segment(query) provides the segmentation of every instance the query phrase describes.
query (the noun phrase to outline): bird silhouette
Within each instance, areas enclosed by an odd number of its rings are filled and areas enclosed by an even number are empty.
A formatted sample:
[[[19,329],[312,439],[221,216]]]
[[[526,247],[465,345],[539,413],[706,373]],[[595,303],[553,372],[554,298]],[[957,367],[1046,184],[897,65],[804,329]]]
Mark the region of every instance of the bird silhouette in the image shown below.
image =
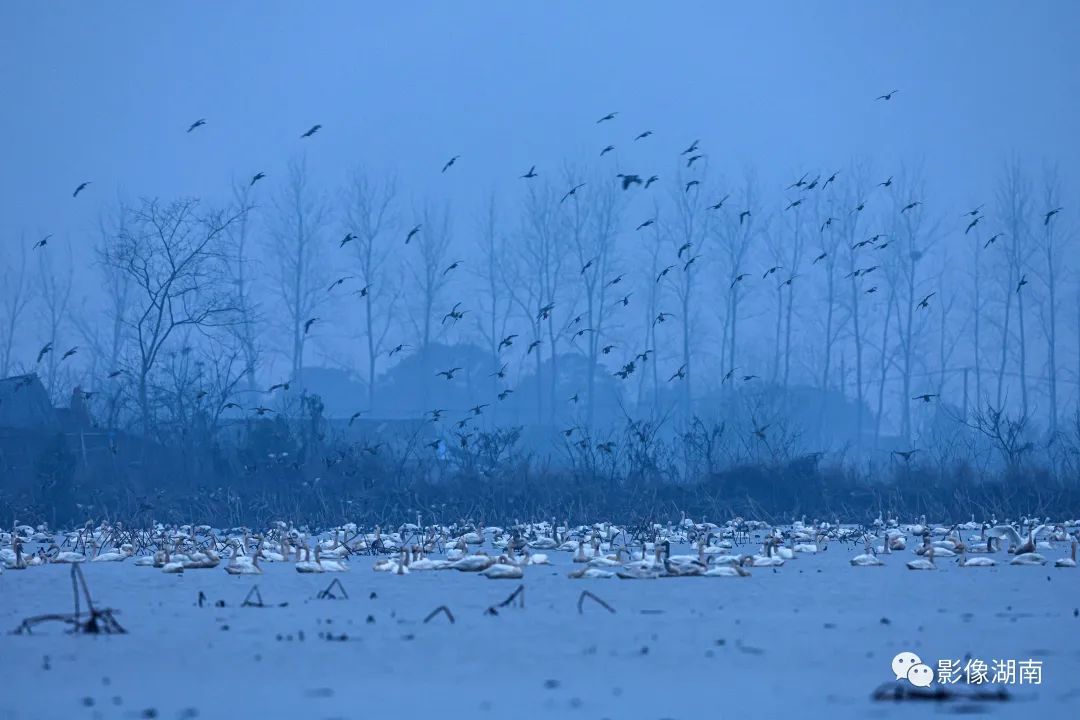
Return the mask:
[[[669,265],[659,272],[656,278],[657,283],[673,269],[675,265]]]
[[[186,132],[189,133],[198,128],[206,124],[205,118],[200,118],[191,124],[188,128]]]
[[[906,205],[900,210],[901,214],[905,213],[917,207],[923,203],[920,201],[912,201]]]
[[[817,187],[821,177],[819,174],[811,182],[806,185],[805,190],[811,190]]]
[[[694,153],[698,148],[699,144],[699,140],[695,140],[690,146],[681,153],[683,155],[688,155]]]
[[[621,282],[624,276],[623,274],[619,274],[608,282],[605,287],[613,286]]]
[[[579,274],[583,276],[584,272],[594,265],[595,258],[590,259],[582,266]]]
[[[455,323],[459,320],[462,319],[467,310],[459,312],[458,307],[462,304],[458,301],[447,314],[443,318],[441,324],[445,324],[447,320],[452,319]]]
[[[538,310],[537,320],[548,319],[552,310],[553,310],[556,304],[552,302],[545,305]]]
[[[691,242],[687,241],[677,249],[677,257],[681,259],[684,252],[688,252],[692,246]]]
[[[642,185],[642,179],[637,174],[618,174],[617,177],[621,179],[621,184],[624,191],[628,189],[631,185],[635,184]]]
[[[633,293],[627,293],[622,299],[618,301],[623,307],[627,307],[629,305],[629,301],[630,295]]]
[[[506,372],[508,367],[508,363],[504,363],[497,371],[489,374],[489,377],[505,378]]]
[[[611,112],[597,120],[595,124],[599,124],[603,122],[613,120],[618,114],[617,110],[616,112]]]
[[[48,240],[54,235],[49,234],[44,237],[35,243],[32,248],[33,249],[43,248],[47,246]]]
[[[790,185],[786,189],[788,190],[801,188],[806,185],[806,178],[808,175],[808,173],[804,173],[800,179]]]
[[[700,185],[700,182],[697,180],[691,180],[685,184],[684,193],[688,193],[692,187]]]
[[[609,152],[613,151],[616,146],[609,144],[602,149],[600,153],[600,157],[602,157]]]
[[[822,186],[823,191],[830,183],[835,182],[838,175],[841,172],[838,170],[829,176],[825,181]]]
[[[962,216],[966,216],[973,217],[978,216],[979,213],[984,206],[981,204],[972,210],[965,212]]]
[[[339,244],[339,248],[343,247],[350,242],[357,238],[351,233],[347,233],[344,237]]]
[[[910,461],[914,454],[920,451],[917,449],[911,449],[913,450],[904,451],[894,450],[891,454],[901,457],[906,463]]]
[[[993,235],[986,241],[984,245],[984,249],[988,248],[992,244],[1000,237],[1003,235],[999,233]]]
[[[872,294],[876,293],[878,289],[876,285],[864,291],[866,295],[867,294]]]
[[[576,194],[579,189],[585,186],[585,183],[581,183],[575,186],[574,186],[561,198],[560,203],[561,205],[567,199],[572,196],[576,198]]]
[[[674,317],[672,313],[659,312],[654,320],[653,325],[654,325],[666,322],[668,318]]]
[[[648,189],[650,185],[658,181],[659,179],[658,175],[653,174],[646,181],[644,185],[644,189]]]
[[[923,308],[925,309],[929,307],[929,301],[937,292],[931,292],[920,300],[921,301],[917,304],[917,308]]]
[[[647,130],[637,135],[634,139],[635,141],[646,138],[652,135],[654,131]]]
[[[601,351],[602,355],[608,355],[616,346],[612,344],[602,346]]]
[[[412,238],[419,233],[422,226],[422,224],[417,224],[409,231],[407,235],[405,240],[405,244],[408,245]]]
[[[745,210],[740,213],[739,217],[739,221],[740,227],[743,223],[744,219],[751,216],[751,210]]]
[[[783,266],[779,265],[775,265],[766,270],[761,279],[763,279],[783,268]]]
[[[87,187],[91,184],[91,181],[87,181],[80,183],[74,191],[72,197],[76,197]]]
[[[53,342],[48,342],[40,349],[36,359],[37,364],[40,364],[45,355],[52,351]]]
[[[304,335],[308,334],[311,328],[314,323],[318,322],[319,318],[317,317],[313,317],[306,320],[303,325],[304,331]]]
[[[889,188],[893,183],[893,176],[890,176],[887,180],[882,182],[878,183],[878,186]]]
[[[1019,293],[1021,289],[1024,285],[1029,284],[1026,278],[1026,274],[1023,274],[1016,288],[1016,293]]]
[[[816,264],[820,261],[824,259],[828,256],[828,252],[823,251],[813,260],[812,264]]]
[[[527,356],[542,343],[542,340],[538,339],[532,341],[529,345],[527,349]]]
[[[762,441],[766,441],[766,432],[770,426],[770,423],[762,426],[754,428],[752,434]]]
[[[1047,226],[1051,218],[1052,218],[1063,210],[1063,207],[1058,207],[1045,213],[1044,218],[1044,227]]]
[[[876,97],[875,100],[883,100],[888,101],[892,99],[893,95],[899,92],[899,90],[894,90]]]
[[[525,175],[519,176],[523,179],[529,179],[537,177],[537,173],[535,171],[536,166],[534,164]]]
[[[928,403],[938,396],[937,394],[929,393],[926,393],[912,397],[912,400],[920,400],[925,403]]]
[[[509,334],[501,340],[499,344],[497,349],[500,350],[505,347],[509,347],[513,345],[513,340],[519,336],[516,334]]]
[[[66,359],[75,355],[78,350],[78,346],[75,346],[64,352],[60,359],[60,363],[61,362]]]
[[[787,286],[791,286],[793,282],[799,275],[797,274],[793,274],[788,278],[782,283],[781,283],[780,287]]]
[[[332,291],[335,287],[339,286],[348,280],[353,278],[353,276],[344,276],[335,280],[328,286],[327,291]]]
[[[865,207],[865,201],[860,201],[853,210],[848,214],[852,214],[863,211]]]
[[[460,155],[455,155],[446,162],[442,168],[441,172],[444,173],[451,167],[455,164],[455,162],[459,159]]]
[[[312,136],[319,131],[323,127],[319,124],[314,125],[307,131],[300,136],[302,138],[308,138]]]
[[[829,216],[822,224],[820,227],[819,232],[823,232],[827,228],[831,227],[833,221],[837,219]]]
[[[705,156],[701,154],[697,154],[689,157],[687,161],[686,167],[688,168],[692,166],[694,162],[704,157]]]
[[[569,397],[569,401],[576,404],[579,400],[579,395],[578,393],[574,393],[573,395]]]
[[[459,260],[456,260],[450,264],[447,268],[445,268],[442,274],[444,276],[448,273],[456,269],[460,266],[463,261]]]
[[[689,258],[687,262],[684,264],[683,268],[684,272],[688,271],[690,267],[697,259],[701,257],[700,254]]]
[[[370,283],[354,292],[361,297],[366,297],[372,285]]]
[[[437,376],[445,377],[448,381],[453,379],[456,373],[463,369],[460,367],[454,367],[447,370],[437,372],[436,375]]]
[[[972,229],[979,223],[983,216],[976,216],[967,226],[965,230],[965,235],[967,235],[970,231]]]
[[[411,346],[404,344],[398,344],[388,352],[388,357],[392,357],[395,354],[402,351]]]
[[[253,186],[257,182],[262,179],[266,177],[265,173],[260,171],[255,174],[252,178],[249,184],[249,187]]]
[[[731,284],[729,289],[733,287],[738,283],[750,276],[748,273],[742,273],[735,276]]]
[[[482,414],[483,409],[490,406],[489,404],[480,404],[473,406],[470,410],[474,416],[478,416]]]
[[[717,210],[721,209],[726,201],[730,197],[730,193],[719,200],[714,204],[709,206],[709,209],[713,210]]]
[[[788,210],[799,207],[802,203],[804,199],[800,198],[793,201],[784,209]]]
[[[273,384],[267,391],[268,394],[274,392],[279,389],[281,389],[287,392],[290,388],[290,383],[288,382]]]
[[[441,419],[442,415],[445,411],[441,409],[435,409],[428,411],[427,415],[430,415],[433,422],[437,422]]]
[[[637,226],[636,230],[639,231],[643,229],[653,225],[655,221],[655,218],[651,218],[646,220]]]
[[[497,398],[501,401],[505,400],[508,396],[514,392],[513,389],[504,389],[498,393]]]

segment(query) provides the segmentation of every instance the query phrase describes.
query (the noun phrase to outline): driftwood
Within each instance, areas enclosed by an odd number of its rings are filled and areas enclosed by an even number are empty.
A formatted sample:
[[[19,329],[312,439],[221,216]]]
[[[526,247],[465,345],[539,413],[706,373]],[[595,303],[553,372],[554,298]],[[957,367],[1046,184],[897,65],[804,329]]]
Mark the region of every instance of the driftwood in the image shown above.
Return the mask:
[[[452,625],[456,622],[454,616],[446,605],[441,605],[433,610],[422,622],[426,624],[440,613],[444,613]]]
[[[317,599],[348,599],[348,595],[340,579],[336,578],[326,588],[317,594]]]
[[[577,607],[579,614],[583,614],[583,604],[586,597],[591,599],[606,609],[611,613],[615,614],[616,610],[603,600],[588,590],[584,590],[580,595],[577,603]]]
[[[72,563],[71,568],[71,575],[74,599],[74,612],[70,614],[45,614],[24,619],[11,634],[32,634],[33,627],[45,622],[63,622],[72,626],[69,632],[73,634],[127,634],[125,630],[114,617],[120,611],[109,608],[95,608],[84,576],[79,563]],[[85,604],[87,612],[83,612],[80,596]]]

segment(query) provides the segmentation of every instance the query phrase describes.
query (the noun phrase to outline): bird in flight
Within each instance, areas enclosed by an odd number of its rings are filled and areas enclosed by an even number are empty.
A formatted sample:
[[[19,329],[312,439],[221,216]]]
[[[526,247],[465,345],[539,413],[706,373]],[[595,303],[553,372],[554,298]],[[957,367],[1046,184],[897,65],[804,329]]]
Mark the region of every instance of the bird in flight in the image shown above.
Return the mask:
[[[698,148],[700,141],[696,139],[690,146],[681,153],[683,155],[687,155],[695,152]]]
[[[513,389],[504,389],[498,393],[497,398],[501,401],[505,400],[508,396],[514,392]]]
[[[875,100],[882,100],[889,101],[895,94],[899,92],[899,90],[894,90],[876,97]]]
[[[52,342],[49,342],[41,348],[37,356],[37,363],[40,364],[45,355],[52,351]]]
[[[679,368],[673,375],[669,377],[668,381],[671,382],[677,379],[685,379],[686,375],[686,365],[684,364],[679,367]]]
[[[596,121],[596,124],[599,124],[603,122],[613,120],[618,114],[618,112],[611,112]]]
[[[586,270],[593,266],[595,258],[588,260],[582,267],[579,274],[583,275]]]
[[[800,188],[806,185],[806,178],[809,173],[804,173],[802,177],[798,180],[790,185],[786,189],[788,190],[793,189]]]
[[[699,180],[692,180],[687,182],[685,186],[684,193],[688,193],[691,188],[700,184]]]
[[[268,394],[273,392],[279,389],[281,389],[287,392],[290,388],[290,382],[285,382],[272,385],[268,390]]]
[[[440,376],[444,377],[448,380],[453,380],[455,373],[459,372],[463,368],[459,367],[454,367],[444,371],[437,372],[435,376]]]
[[[607,355],[617,346],[611,344],[601,347],[601,354]]]
[[[970,231],[972,229],[977,225],[982,218],[982,216],[975,216],[973,220],[968,224],[965,230],[965,235],[967,235]]]
[[[616,146],[609,144],[602,149],[600,153],[600,157],[602,157],[609,152],[613,151]]]
[[[900,212],[902,214],[917,207],[923,203],[920,201],[912,201],[903,207]]]
[[[623,274],[619,274],[608,282],[605,287],[613,286],[621,282],[624,276]]]
[[[332,291],[335,287],[339,286],[349,279],[352,279],[353,276],[344,276],[339,278],[334,281],[328,286],[327,291],[328,292]]]
[[[441,172],[444,173],[451,167],[455,164],[455,162],[459,159],[460,155],[455,155],[446,162],[442,168]]]
[[[823,251],[813,260],[812,264],[816,264],[820,261],[824,259],[828,256],[828,251]]]
[[[905,462],[909,462],[915,453],[919,452],[918,448],[907,451],[900,451],[896,450],[892,451],[892,455],[900,456]]]
[[[404,344],[399,344],[392,348],[389,352],[388,356],[391,357],[395,354],[402,351],[411,346]]]
[[[748,277],[749,277],[749,273],[743,273],[736,275],[731,284],[729,289],[734,288],[735,285],[743,280]]]
[[[560,205],[567,199],[572,196],[576,197],[576,191],[585,186],[585,183],[581,183],[571,188],[560,200]]]
[[[66,359],[75,355],[78,350],[78,346],[74,346],[63,354],[60,359],[61,362]]]
[[[890,176],[887,180],[882,182],[878,183],[878,186],[889,188],[893,183],[893,176]]]
[[[482,414],[483,409],[489,406],[489,404],[480,404],[473,406],[470,410],[474,416],[478,416]]]
[[[691,242],[687,241],[677,249],[677,257],[681,259],[684,252],[688,252],[692,246]]]
[[[198,128],[206,124],[205,118],[200,118],[191,124],[188,128],[186,132],[189,133]]]
[[[739,217],[739,221],[740,227],[743,223],[744,219],[751,216],[751,210],[745,210],[740,213]]]
[[[803,201],[801,198],[791,202],[784,210],[789,210],[793,208],[796,208],[801,205]]]
[[[302,139],[307,138],[312,136],[316,133],[322,128],[321,124],[314,125],[307,131],[300,136]]]
[[[505,347],[509,347],[513,345],[513,340],[519,336],[516,334],[509,334],[501,340],[498,346],[498,351]]]
[[[992,244],[1000,237],[1001,237],[1001,233],[997,233],[999,234],[995,234],[988,239],[984,245],[984,249],[988,248]]]
[[[46,247],[48,241],[52,236],[52,234],[48,234],[43,238],[35,243],[31,249],[36,249]]]
[[[672,313],[659,312],[654,320],[653,325],[666,322],[668,318],[675,317]]]
[[[72,197],[77,197],[92,181],[86,181],[81,183],[80,183],[74,191]]]
[[[726,195],[714,204],[710,206],[709,205],[709,209],[718,210],[722,208],[725,202],[730,196],[730,194]]]
[[[837,220],[832,217],[828,217],[822,224],[818,232],[823,232],[825,228],[830,228],[834,220]]]
[[[362,415],[364,411],[357,411],[350,416],[348,423],[350,427],[356,419],[357,419]]]
[[[541,340],[537,339],[537,340],[532,341],[529,345],[527,349],[527,357],[535,349],[541,344]]]
[[[865,201],[860,201],[853,210],[848,214],[853,214],[857,212],[861,212],[865,207]]]
[[[704,157],[704,155],[700,154],[696,154],[689,157],[687,161],[686,167],[688,168],[692,166],[694,162]]]
[[[838,175],[841,172],[838,170],[830,175],[825,181],[822,186],[823,191],[831,182],[835,182]]]
[[[462,304],[458,301],[447,314],[442,318],[442,325],[449,319],[453,319],[455,323],[458,320],[462,319],[464,315],[467,311],[458,311],[458,307]]]
[[[765,441],[766,437],[766,432],[770,425],[771,424],[767,424],[762,426],[754,428],[753,433],[759,440]]]
[[[356,239],[356,237],[351,233],[349,233],[340,241],[339,248],[344,247],[348,243]]]
[[[652,135],[654,131],[647,130],[637,135],[634,139],[635,141],[646,138]]]
[[[872,294],[876,293],[878,289],[877,286],[873,286],[865,291],[865,294]]]
[[[912,400],[920,400],[924,402],[924,403],[928,403],[938,396],[937,394],[927,393],[926,393],[912,397]]]
[[[651,175],[646,181],[644,185],[644,189],[648,189],[650,185],[659,180],[659,177],[656,175]]]
[[[637,226],[636,230],[640,231],[645,228],[653,225],[655,221],[655,218],[651,218],[646,220]]]
[[[1028,284],[1025,273],[1021,278],[1016,288],[1016,293],[1019,293],[1021,289],[1024,285]]]
[[[305,321],[303,326],[304,330],[304,335],[306,336],[310,330],[313,324],[317,322],[320,319],[317,317],[312,317]]]
[[[770,275],[776,272],[784,266],[779,265],[775,265],[766,270],[762,277],[764,279]]]
[[[700,254],[689,258],[687,262],[685,263],[683,268],[684,272],[689,270],[690,266],[700,257]]]
[[[636,184],[641,185],[642,183],[640,176],[633,174],[618,174],[617,177],[621,179],[622,188],[625,192],[631,185]]]
[[[675,265],[669,265],[659,272],[656,278],[657,283],[673,269]]]
[[[539,309],[537,317],[538,320],[543,319],[548,319],[552,310],[553,310],[556,304],[552,302],[547,304]]]
[[[1058,207],[1047,212],[1044,216],[1044,226],[1047,226],[1051,218],[1063,210],[1063,207]]]
[[[519,176],[523,179],[529,179],[537,177],[537,173],[535,171],[535,165],[533,165],[526,174]]]
[[[405,240],[405,244],[408,245],[412,238],[417,234],[418,234],[423,224],[417,224],[409,231],[407,235]]]
[[[963,216],[975,217],[979,215],[979,213],[984,206],[984,205],[980,204],[980,205],[973,209],[963,214]]]
[[[460,266],[463,261],[459,260],[455,260],[443,271],[442,275],[444,276],[448,273],[456,269]]]

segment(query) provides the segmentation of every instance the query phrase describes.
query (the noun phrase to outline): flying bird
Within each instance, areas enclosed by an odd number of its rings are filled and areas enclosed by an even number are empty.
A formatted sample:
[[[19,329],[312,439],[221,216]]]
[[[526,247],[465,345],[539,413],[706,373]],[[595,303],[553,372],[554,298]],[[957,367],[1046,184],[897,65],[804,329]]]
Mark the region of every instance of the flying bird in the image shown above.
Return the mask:
[[[455,155],[446,162],[442,168],[441,172],[444,173],[451,167],[452,167],[460,156],[461,155]]]
[[[722,208],[725,202],[730,196],[730,194],[726,195],[714,204],[710,206],[709,205],[709,209],[718,210]]]
[[[331,283],[327,289],[328,292],[333,290],[335,287],[339,286],[348,280],[353,278],[353,276],[344,276],[337,279]]]
[[[745,210],[740,213],[739,217],[739,221],[740,227],[743,223],[744,219],[751,216],[751,210]]]
[[[800,198],[791,202],[784,210],[789,210],[793,208],[796,208],[802,204],[803,200],[804,199]]]
[[[992,244],[1000,237],[1001,237],[1001,233],[997,233],[999,234],[995,234],[988,239],[984,245],[984,249],[988,248]]]
[[[802,177],[798,180],[790,185],[786,188],[787,190],[801,188],[806,185],[806,178],[809,173],[804,173]]]
[[[417,224],[409,231],[407,235],[405,240],[405,244],[408,245],[412,238],[417,234],[418,234],[423,224]]]
[[[656,278],[657,283],[673,269],[675,265],[669,265],[659,272]]]
[[[304,335],[306,336],[310,330],[313,324],[317,322],[320,319],[317,317],[313,317],[308,319],[304,323]]]
[[[509,347],[513,345],[513,340],[519,336],[516,334],[509,334],[501,340],[498,346],[498,351],[505,347]]]
[[[257,172],[252,178],[249,184],[249,187],[254,185],[254,184],[267,176],[264,172]]]
[[[519,176],[523,179],[529,179],[537,177],[537,173],[535,171],[535,165],[533,165],[526,174]]]
[[[1025,273],[1021,278],[1016,288],[1016,292],[1019,293],[1021,289],[1024,285],[1028,284]]]
[[[599,124],[603,122],[613,120],[618,114],[617,110],[616,112],[611,112],[597,120],[595,124]]]
[[[686,167],[688,168],[692,166],[694,162],[704,157],[702,154],[697,154],[689,157],[687,161]]]
[[[602,157],[609,152],[613,151],[616,146],[609,144],[602,149],[600,153],[600,157]]]
[[[619,274],[607,283],[606,286],[612,286],[617,284],[621,282],[624,276],[623,274]]]
[[[917,449],[913,449],[908,451],[900,451],[896,450],[892,451],[892,455],[900,456],[905,462],[910,462],[911,458],[915,454],[920,451]]]
[[[404,344],[399,344],[392,348],[389,352],[388,357],[392,357],[395,354],[402,351],[411,346]]]
[[[848,214],[853,214],[857,212],[861,212],[865,207],[865,201],[860,201],[853,210]]]
[[[889,188],[893,183],[893,176],[890,176],[887,180],[882,182],[878,183],[878,186]]]
[[[42,360],[45,355],[52,351],[52,342],[49,342],[41,348],[37,356],[37,363],[40,364]]]
[[[743,273],[736,275],[731,284],[729,289],[733,287],[738,283],[745,279],[745,278],[749,277],[749,273]]]
[[[841,172],[838,170],[831,175],[827,178],[822,186],[823,191],[831,182],[835,182],[838,175]]]
[[[352,414],[349,419],[348,424],[350,427],[354,422],[354,421],[362,415],[364,411],[357,411]]]
[[[664,323],[669,318],[675,317],[670,313],[660,312],[654,320],[653,324],[654,326],[659,323]]]
[[[1059,207],[1045,213],[1044,218],[1044,226],[1047,226],[1051,218],[1063,210],[1063,207]]]
[[[437,372],[436,376],[444,377],[448,380],[452,380],[455,374],[463,369],[460,367],[454,367],[447,370]]]
[[[966,216],[973,217],[978,216],[979,213],[984,206],[981,204],[972,210],[968,211],[961,216]]]
[[[460,266],[463,261],[459,260],[455,260],[443,271],[442,275],[444,276],[451,271],[455,270]]]
[[[288,392],[290,388],[290,382],[285,382],[272,385],[267,392],[269,394],[274,392],[279,389],[283,390]]]
[[[766,424],[766,425],[754,428],[753,433],[759,440],[765,441],[766,437],[765,434],[767,430],[770,426],[770,424]]]
[[[928,309],[929,305],[929,301],[937,292],[931,292],[920,300],[921,301],[917,304],[917,308],[921,308]]]
[[[501,379],[505,377],[508,366],[505,362],[496,372],[489,374],[489,377],[496,377]]]
[[[542,341],[538,339],[531,342],[528,347],[526,355],[528,356],[535,349],[540,345]]]
[[[770,275],[776,272],[784,266],[776,265],[766,270],[762,277],[762,280],[766,278]]]
[[[895,94],[899,92],[899,90],[894,90],[876,97],[875,100],[882,100],[889,101]]]
[[[579,274],[583,275],[585,271],[589,269],[594,263],[595,258],[590,259],[582,266]]]
[[[865,294],[872,294],[876,293],[878,289],[877,286],[873,286],[867,290],[866,289]]]
[[[823,251],[813,260],[812,265],[815,264],[824,259],[828,256],[828,252]]]
[[[311,137],[316,133],[322,128],[321,124],[314,125],[307,131],[301,135],[301,139]]]
[[[585,186],[585,183],[581,183],[571,188],[560,200],[560,205],[567,199],[572,196],[576,197],[576,191]]]
[[[922,204],[922,201],[912,201],[906,205],[900,210],[901,214],[905,213],[908,211],[913,209]]]
[[[652,135],[654,131],[647,130],[637,135],[634,139],[635,141],[646,138]]]
[[[622,188],[625,192],[631,185],[636,184],[641,185],[642,183],[640,176],[633,174],[618,174],[617,177],[621,179]]]
[[[92,181],[86,181],[81,183],[80,183],[74,191],[72,197],[77,197]]]
[[[682,245],[678,248],[677,257],[681,259],[682,254],[689,251],[692,246],[691,242],[687,241]]]
[[[43,248],[47,246],[48,241],[53,235],[50,233],[35,243],[32,248],[33,249]]]
[[[650,185],[658,181],[659,177],[654,174],[649,177],[646,181],[644,185],[644,189],[648,189]]]
[[[508,396],[514,392],[513,389],[504,389],[498,393],[497,398],[501,401],[505,400]]]
[[[60,360],[61,362],[66,359],[75,355],[78,350],[78,346],[74,346],[68,350],[61,356]]]
[[[699,180],[692,180],[687,182],[684,189],[684,193],[688,193],[691,188],[700,184]]]
[[[927,393],[926,393],[912,397],[912,400],[920,400],[924,402],[924,403],[928,403],[938,396],[937,394]]]
[[[348,243],[356,239],[356,237],[352,233],[348,233],[339,243],[339,248],[344,247]]]
[[[683,155],[687,155],[695,152],[698,148],[699,140],[695,140],[688,148],[681,153]]]
[[[552,302],[547,304],[539,309],[537,317],[537,320],[548,319],[552,310],[553,310],[556,304]]]
[[[700,257],[700,254],[689,258],[687,262],[685,263],[683,268],[684,272],[689,270],[690,266]]]
[[[820,227],[819,232],[823,232],[827,228],[831,227],[832,223],[836,219],[832,217],[827,217]]]
[[[205,118],[200,118],[191,124],[188,128],[186,132],[189,133],[198,128],[206,124]]]

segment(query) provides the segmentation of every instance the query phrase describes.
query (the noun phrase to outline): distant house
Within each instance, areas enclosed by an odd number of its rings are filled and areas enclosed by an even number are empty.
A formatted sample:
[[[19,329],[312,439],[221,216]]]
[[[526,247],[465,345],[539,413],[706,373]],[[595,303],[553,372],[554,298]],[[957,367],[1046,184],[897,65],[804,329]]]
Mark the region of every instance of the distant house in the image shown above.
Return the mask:
[[[69,407],[54,407],[42,383],[35,373],[0,379],[0,428],[49,432],[78,432],[92,428],[92,421],[87,409],[83,391],[79,388],[74,389]]]

